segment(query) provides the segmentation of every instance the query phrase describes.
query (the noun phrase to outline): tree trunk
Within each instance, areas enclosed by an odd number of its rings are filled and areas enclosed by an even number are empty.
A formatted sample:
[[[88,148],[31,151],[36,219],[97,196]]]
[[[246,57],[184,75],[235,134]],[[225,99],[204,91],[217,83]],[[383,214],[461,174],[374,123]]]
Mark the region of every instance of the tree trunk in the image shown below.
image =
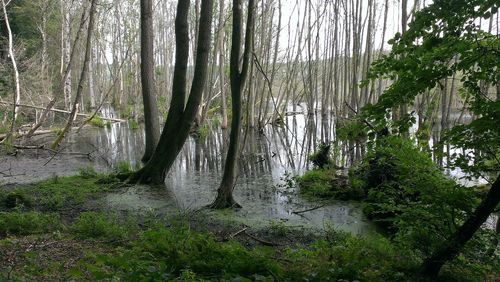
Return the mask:
[[[220,209],[240,206],[235,201],[233,197],[233,191],[235,183],[236,169],[238,155],[241,121],[241,98],[249,68],[250,62],[250,57],[252,52],[254,19],[254,0],[249,0],[248,5],[248,11],[244,50],[242,67],[240,72],[239,62],[241,50],[242,22],[242,5],[241,0],[233,0],[233,21],[232,40],[230,64],[231,98],[232,96],[232,116],[230,137],[230,141],[224,168],[223,178],[219,187],[215,201],[210,206],[211,208]]]
[[[25,138],[29,139],[34,133],[38,128],[42,126],[51,110],[64,92],[65,83],[68,76],[71,70],[74,59],[76,54],[75,50],[85,24],[85,20],[86,10],[83,10],[82,14],[79,27],[72,45],[70,58],[62,74],[61,80],[59,82],[59,86],[56,90],[55,94],[42,113],[37,123],[30,129]],[[61,62],[61,68],[65,64],[63,59]]]
[[[202,0],[198,40],[196,56],[196,61],[193,80],[187,104],[185,104],[186,85],[189,51],[189,34],[188,17],[190,1],[188,0],[178,2],[175,24],[176,46],[176,56],[170,108],[164,128],[157,146],[151,158],[143,168],[136,172],[130,175],[126,175],[130,183],[159,184],[163,184],[166,176],[183,146],[189,134],[201,101],[203,89],[206,81],[211,38],[212,12],[213,0]]]
[[[438,276],[440,270],[445,263],[453,259],[458,255],[465,245],[472,237],[475,233],[493,212],[500,201],[500,176],[497,176],[497,178],[491,187],[487,195],[469,218],[465,222],[446,242],[443,242],[443,246],[423,262],[423,273],[428,276],[434,278]]]
[[[14,78],[15,90],[13,98],[13,117],[10,130],[10,135],[14,134],[15,128],[15,124],[17,119],[18,113],[18,105],[20,102],[20,87],[19,74],[15,57],[14,49],[13,44],[13,38],[12,31],[10,26],[9,19],[6,7],[6,4],[4,0],[2,0],[2,5],[4,16],[5,24],[7,28],[8,34],[8,49],[9,55],[11,59],[12,64],[14,73]]]
[[[146,162],[151,158],[159,138],[160,132],[159,117],[156,98],[154,91],[154,51],[153,44],[154,40],[153,35],[153,19],[152,0],[141,0],[141,79],[143,103],[144,107],[145,125],[145,151],[141,162]]]
[[[73,103],[71,112],[69,116],[65,127],[53,143],[51,147],[55,149],[59,146],[60,142],[64,139],[66,135],[71,129],[74,120],[77,114],[78,104],[81,99],[86,78],[89,63],[90,59],[92,36],[97,0],[91,0],[89,15],[89,19],[87,35],[85,51],[85,55],[79,81],[78,86],[77,92]]]

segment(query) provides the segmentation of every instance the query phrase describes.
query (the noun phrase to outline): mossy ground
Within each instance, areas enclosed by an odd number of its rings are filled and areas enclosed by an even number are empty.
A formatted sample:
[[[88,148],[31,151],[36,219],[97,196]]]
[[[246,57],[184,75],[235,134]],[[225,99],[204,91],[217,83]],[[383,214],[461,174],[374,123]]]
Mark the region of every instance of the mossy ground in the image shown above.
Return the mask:
[[[360,237],[328,228],[321,234],[314,234],[278,223],[266,229],[257,230],[229,220],[217,220],[212,214],[197,211],[180,213],[170,216],[160,216],[154,213],[139,216],[102,210],[88,204],[121,186],[114,178],[96,173],[90,169],[83,169],[78,176],[56,178],[34,184],[0,188],[0,281],[57,281],[61,280],[90,281],[269,281],[422,281],[416,270],[420,260],[409,251],[396,245],[389,239],[377,234]],[[450,280],[483,281],[485,276],[479,276],[468,268],[461,269],[451,265],[443,272]],[[491,270],[488,275],[496,275]]]

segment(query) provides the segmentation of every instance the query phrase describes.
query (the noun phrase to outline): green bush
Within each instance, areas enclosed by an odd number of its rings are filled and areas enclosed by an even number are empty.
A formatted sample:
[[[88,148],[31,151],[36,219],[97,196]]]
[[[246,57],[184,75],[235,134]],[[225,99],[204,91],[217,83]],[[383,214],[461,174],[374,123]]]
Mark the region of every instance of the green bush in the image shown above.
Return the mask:
[[[81,167],[79,170],[79,176],[83,177],[81,178],[89,179],[94,178],[98,176],[98,174],[92,166],[88,166],[86,167]]]
[[[58,216],[54,214],[47,214],[36,212],[23,212],[19,210],[9,212],[0,212],[0,237],[11,235],[20,235],[41,234],[59,230],[63,227]]]
[[[416,264],[405,255],[405,251],[397,248],[387,239],[380,235],[376,235],[365,237],[357,237],[345,232],[330,230],[327,235],[327,239],[315,242],[309,249],[293,249],[288,251],[286,255],[292,262],[288,269],[287,274],[288,280],[295,281],[409,281],[413,280],[408,277],[408,272]]]
[[[89,124],[91,124],[93,126],[102,128],[106,126],[109,122],[105,122],[102,118],[98,116],[94,116],[90,121],[89,119]]]
[[[315,169],[304,172],[304,175],[294,178],[299,187],[301,194],[311,197],[318,198],[333,198],[343,200],[360,199],[364,197],[363,190],[357,187],[350,186],[347,181],[346,177],[342,175],[338,175],[334,169]]]
[[[321,169],[325,168],[332,163],[332,161],[330,155],[330,149],[331,145],[328,143],[322,143],[318,145],[318,147],[315,152],[308,156],[308,160],[312,162],[316,168],[320,168]]]
[[[24,192],[25,191],[19,190],[14,190],[7,193],[0,193],[0,210],[3,209],[26,208],[31,208],[33,205],[33,199]]]
[[[369,151],[363,161],[350,172],[351,183],[364,190],[367,196],[363,211],[372,219],[395,234],[395,239],[401,243],[418,250],[425,254],[429,254],[455,230],[457,225],[469,214],[476,204],[477,200],[473,189],[466,188],[456,184],[454,180],[447,177],[432,161],[428,154],[419,150],[411,140],[407,140],[396,137],[387,137],[377,141],[373,150]]]

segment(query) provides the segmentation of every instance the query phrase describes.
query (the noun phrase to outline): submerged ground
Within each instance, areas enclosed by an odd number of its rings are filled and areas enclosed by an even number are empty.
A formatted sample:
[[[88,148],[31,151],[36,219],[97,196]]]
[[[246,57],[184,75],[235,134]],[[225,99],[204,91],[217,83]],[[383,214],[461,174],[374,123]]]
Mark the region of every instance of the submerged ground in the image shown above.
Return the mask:
[[[303,196],[291,182],[293,176],[301,174],[312,166],[307,161],[308,155],[324,140],[332,140],[332,120],[307,121],[301,115],[290,117],[286,126],[266,129],[263,135],[250,131],[245,134],[245,147],[239,162],[240,170],[235,198],[244,208],[233,211],[211,211],[204,207],[214,199],[221,172],[224,149],[224,132],[208,128],[206,132],[198,132],[188,140],[164,186],[158,187],[127,185],[119,182],[108,173],[133,169],[141,157],[143,140],[142,130],[131,129],[127,124],[116,124],[103,128],[90,127],[70,137],[63,150],[57,154],[40,146],[51,143],[52,135],[38,136],[35,144],[17,148],[14,154],[2,156],[0,174],[0,281],[112,280],[139,281],[175,280],[180,281],[230,280],[237,281],[418,281],[426,280],[418,275],[419,258],[412,252],[393,243],[383,235],[378,234],[374,224],[367,220],[359,203]],[[499,272],[489,265],[471,269],[471,262],[464,263],[459,260],[443,269],[442,278],[447,281],[496,281]],[[336,153],[339,163],[346,163],[341,147]],[[346,173],[341,164],[338,173]]]

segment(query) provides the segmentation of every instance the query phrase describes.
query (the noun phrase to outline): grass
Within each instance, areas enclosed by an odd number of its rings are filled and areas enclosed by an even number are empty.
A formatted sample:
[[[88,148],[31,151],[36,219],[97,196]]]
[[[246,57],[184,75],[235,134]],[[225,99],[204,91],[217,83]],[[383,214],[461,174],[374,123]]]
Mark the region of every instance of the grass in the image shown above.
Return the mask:
[[[86,201],[96,196],[109,190],[113,185],[112,181],[106,181],[108,185],[104,183],[105,181],[100,181],[105,176],[96,173],[92,168],[82,168],[79,175],[67,177],[54,177],[51,179],[33,184],[23,185],[18,186],[8,192],[0,193],[0,210],[4,210],[22,205],[26,207],[34,206],[34,208],[44,211],[54,211],[67,210],[81,205]]]

